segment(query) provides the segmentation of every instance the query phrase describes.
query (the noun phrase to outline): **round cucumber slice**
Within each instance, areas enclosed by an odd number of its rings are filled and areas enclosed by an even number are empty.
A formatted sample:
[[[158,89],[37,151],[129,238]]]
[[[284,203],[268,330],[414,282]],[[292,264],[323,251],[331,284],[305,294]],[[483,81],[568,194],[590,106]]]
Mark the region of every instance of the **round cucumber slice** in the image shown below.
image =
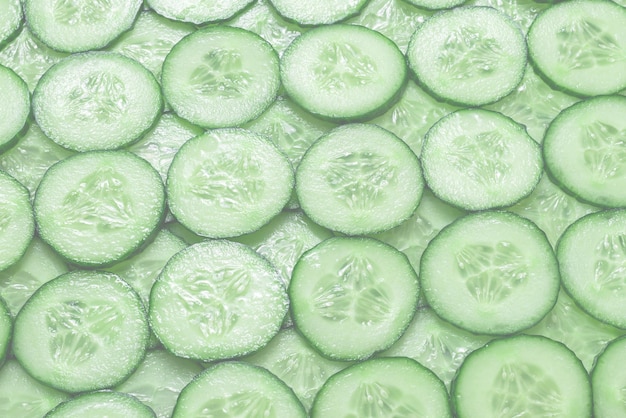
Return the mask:
[[[102,266],[120,261],[128,257],[150,237],[162,220],[165,202],[164,188],[159,175],[146,161],[126,151],[92,151],[78,154],[63,160],[53,166],[47,171],[38,188],[33,205],[40,237],[64,257],[73,263],[86,266]]]
[[[5,269],[18,262],[26,251],[33,238],[35,230],[35,223],[28,190],[14,178],[0,170],[0,194],[2,203],[0,206],[0,271]]]
[[[46,135],[63,147],[78,151],[107,150],[120,148],[135,141],[152,126],[160,114],[163,106],[159,84],[148,70],[136,61],[116,53],[104,52],[89,52],[72,55],[58,63],[47,71],[37,85],[33,94],[33,113],[39,126]]]
[[[280,84],[278,57],[272,46],[255,33],[242,29],[225,26],[210,26],[192,33],[176,44],[163,62],[162,78],[163,92],[168,103],[177,114],[193,123],[206,128],[217,128],[238,126],[259,116],[276,98]]]
[[[81,392],[108,388],[121,382],[131,374],[143,359],[149,335],[148,321],[141,300],[135,291],[117,275],[108,272],[76,270],[60,276],[40,287],[19,312],[14,323],[13,353],[22,366],[36,379],[54,388],[69,392]]]
[[[517,25],[507,16],[492,7],[461,7],[443,11],[430,18],[415,31],[407,51],[408,64],[421,84],[435,95],[449,101],[471,106],[477,106],[497,101],[511,92],[521,81],[526,67],[527,49],[524,36]]]
[[[623,393],[623,389],[626,384],[626,374],[622,366],[626,360],[626,337],[621,337],[609,343],[604,350],[597,358],[591,376],[594,403],[593,408],[595,418],[609,418],[619,416],[624,412]]]
[[[292,20],[301,25],[322,25],[331,24],[347,18],[358,13],[361,8],[366,4],[368,0],[275,0],[271,0],[272,4],[280,14],[288,20]]]
[[[11,147],[18,140],[17,135],[25,125],[30,112],[30,95],[27,84],[12,70],[4,66],[0,65],[0,114],[3,116],[0,119],[0,153]]]
[[[60,404],[46,414],[43,418],[83,418],[89,416],[100,416],[108,418],[156,418],[154,411],[132,396],[123,393],[102,391],[84,394],[71,399]]]
[[[231,17],[248,6],[254,0],[227,0],[229,1],[218,0],[146,0],[147,5],[161,15],[173,20],[177,20],[199,24],[218,21],[227,19]]]
[[[22,1],[18,0],[0,0],[0,16],[2,16],[2,20],[0,20],[0,46],[18,30],[22,23],[23,10],[22,5]]]

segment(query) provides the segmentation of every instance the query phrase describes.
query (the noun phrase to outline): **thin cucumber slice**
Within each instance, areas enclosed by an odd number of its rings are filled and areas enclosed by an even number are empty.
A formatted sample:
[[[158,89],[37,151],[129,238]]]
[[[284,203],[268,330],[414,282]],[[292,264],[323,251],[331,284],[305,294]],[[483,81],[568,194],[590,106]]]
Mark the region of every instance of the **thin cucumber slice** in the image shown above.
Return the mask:
[[[36,36],[49,46],[59,51],[73,53],[102,48],[118,37],[122,33],[131,27],[142,4],[141,0],[100,0],[85,2],[74,0],[24,0],[24,12],[29,27]]]
[[[578,306],[565,291],[561,289],[556,305],[540,323],[524,332],[528,334],[541,335],[563,343],[576,354],[588,371],[592,369],[595,359],[609,342],[621,336],[626,334],[626,330],[622,330],[601,322],[589,315]]]
[[[136,142],[126,149],[148,161],[159,173],[165,183],[167,179],[167,173],[174,157],[184,143],[192,138],[203,134],[205,130],[192,124],[172,113],[163,113],[159,118],[151,130]]]
[[[19,0],[0,0],[0,16],[2,16],[2,20],[0,20],[0,46],[15,33],[20,27],[22,23],[22,2]]]
[[[60,146],[46,136],[35,122],[31,120],[23,133],[18,135],[17,142],[13,147],[0,155],[0,168],[15,178],[28,189],[32,200],[34,198],[36,190],[41,180],[48,169],[54,164],[74,154],[75,153]]]
[[[168,103],[177,114],[195,124],[207,128],[217,128],[238,126],[259,116],[276,98],[280,84],[278,56],[270,44],[254,33],[246,30],[225,26],[209,26],[186,37],[174,46],[164,61],[162,75],[163,93]]]
[[[543,142],[545,132],[552,121],[562,110],[576,103],[579,99],[562,92],[554,90],[548,85],[536,74],[531,66],[528,65],[522,81],[512,93],[495,103],[486,106],[487,109],[499,112],[511,118],[524,126],[531,137],[538,143]]]
[[[530,195],[513,206],[508,208],[508,210],[533,221],[546,235],[553,247],[556,247],[557,242],[565,229],[575,221],[585,215],[600,210],[600,208],[583,203],[565,192],[551,181],[548,175],[544,174],[537,186]]]
[[[290,98],[310,112],[333,120],[350,120],[363,119],[381,113],[396,100],[406,80],[406,67],[403,55],[393,42],[376,31],[357,25],[336,24],[318,27],[307,32],[295,39],[282,56],[280,66],[283,86]]]
[[[4,300],[0,296],[0,368],[4,363],[8,350],[12,335],[13,327],[13,319],[10,312],[8,307]]]
[[[225,23],[230,26],[237,27],[256,33],[273,46],[273,47],[280,56],[293,40],[306,30],[306,29],[292,22],[286,21],[275,9],[271,4],[270,0],[257,0],[250,5],[247,9]]]
[[[564,232],[557,246],[557,255],[561,272],[561,279],[564,287],[581,308],[597,319],[601,321],[623,329],[626,328],[626,309],[623,300],[626,293],[625,278],[623,272],[626,265],[626,209],[595,212],[583,217],[574,223]]]
[[[155,418],[156,416],[153,410],[132,396],[122,393],[116,392],[103,391],[83,394],[60,404],[46,414],[43,418],[81,418],[89,416],[100,416],[108,418]]]
[[[429,307],[418,310],[412,322],[399,340],[387,350],[378,354],[379,357],[408,357],[414,359],[437,375],[449,390],[452,381],[463,361],[467,355],[492,340],[492,336],[475,334],[461,329],[441,319]]]
[[[41,383],[29,375],[20,365],[15,359],[9,359],[0,369],[0,416],[7,417],[34,418],[40,418],[46,414],[49,410],[65,400],[69,399],[69,395]]]
[[[335,237],[324,241],[305,253],[295,266],[289,288],[293,320],[299,332],[317,349],[327,357],[338,360],[361,360],[389,347],[400,337],[410,322],[415,312],[419,290],[417,277],[406,256],[391,246],[370,238]]]
[[[121,382],[131,374],[143,359],[149,335],[149,330],[146,313],[139,297],[133,289],[117,275],[107,272],[75,270],[48,282],[38,289],[19,312],[14,322],[13,353],[22,366],[36,379],[54,388],[69,392],[81,392],[108,388]]]
[[[296,191],[302,210],[316,223],[330,229],[351,235],[367,234],[384,231],[398,225],[411,216],[419,204],[424,186],[421,169],[418,158],[405,143],[389,131],[372,124],[347,124],[330,131],[311,146],[301,161],[296,173]]]
[[[121,384],[115,387],[116,391],[127,393],[133,396],[154,410],[157,418],[170,418],[181,390],[197,375],[205,369],[201,365],[191,360],[178,357],[164,350],[153,350],[147,352],[145,358],[132,375]]]
[[[444,102],[440,102],[427,93],[413,81],[409,80],[405,89],[402,95],[398,101],[382,115],[371,120],[369,122],[380,126],[388,130],[396,135],[409,145],[415,154],[419,156],[421,152],[424,138],[428,130],[438,121],[445,116],[457,110],[456,106]]]
[[[575,104],[561,112],[550,125],[544,139],[543,152],[546,168],[560,186],[579,198],[597,206],[617,207],[626,206],[626,194],[622,193],[626,186],[626,149],[624,145],[626,138],[626,97],[620,95],[595,97]]]
[[[412,359],[399,357],[397,358],[383,358],[371,359],[352,366],[332,376],[321,389],[316,397],[312,409],[311,418],[320,418],[336,415],[350,417],[388,417],[395,416],[452,418],[452,413],[450,409],[448,394],[444,385],[435,374]]]
[[[626,360],[626,337],[622,337],[611,342],[606,348],[598,357],[592,372],[591,376],[594,404],[593,410],[595,418],[606,418],[617,417],[625,413],[624,400],[624,391],[623,389],[626,385],[626,374],[624,371],[623,365]]]
[[[557,261],[551,246],[544,233],[530,221],[509,212],[499,211],[485,211],[463,217],[446,227],[430,242],[421,259],[420,278],[424,294],[429,305],[439,316],[457,326],[472,332],[493,335],[514,333],[535,325],[550,311],[556,302],[559,289],[559,273]]]
[[[137,62],[116,53],[104,52],[89,52],[70,56],[50,68],[38,83],[33,94],[33,112],[38,124],[47,136],[65,148],[81,151],[118,149],[135,141],[152,126],[162,109],[163,105],[159,85],[150,72]]]
[[[248,6],[254,0],[231,0],[227,1],[213,0],[147,0],[147,5],[152,9],[161,15],[170,19],[199,24],[218,21],[225,20],[231,17]]]
[[[165,58],[175,44],[179,42],[182,38],[192,33],[196,28],[191,24],[173,21],[163,17],[152,11],[142,11],[138,15],[132,29],[123,34],[107,47],[107,50],[120,53],[139,62],[145,67],[160,81],[162,66]]]
[[[282,329],[264,348],[242,360],[267,369],[287,384],[294,391],[308,412],[317,393],[328,378],[351,364],[347,362],[333,361],[322,356],[293,328]]]
[[[167,188],[170,210],[177,220],[197,234],[208,237],[217,238],[231,237],[255,231],[280,212],[290,198],[294,182],[294,175],[291,165],[285,156],[264,136],[239,128],[227,128],[211,131],[190,140],[183,145],[173,160],[168,173]]]
[[[68,271],[68,267],[64,260],[51,248],[37,237],[34,237],[26,251],[19,261],[7,269],[0,272],[0,297],[4,299],[12,316],[16,316],[24,304],[32,295],[35,291],[45,283]]]
[[[33,216],[33,210],[31,206],[28,190],[10,175],[0,171],[0,200],[2,204],[0,207],[0,271],[4,270],[18,262],[26,251],[34,235],[35,229],[35,222]]]
[[[458,418],[480,417],[485,418],[509,418],[527,415],[532,417],[587,418],[591,416],[592,402],[591,387],[587,373],[578,358],[562,344],[544,337],[521,335],[494,341],[470,354],[465,360],[454,382],[451,394]]]
[[[52,66],[68,55],[67,53],[63,53],[52,49],[44,44],[33,35],[28,26],[24,25],[16,37],[3,46],[0,46],[0,64],[13,69],[27,84],[31,92],[32,92],[43,74]]]
[[[271,0],[272,4],[281,15],[285,18],[296,22],[301,25],[325,25],[338,22],[358,13],[368,0]]]
[[[167,349],[178,356],[208,361],[246,355],[265,345],[279,330],[288,308],[287,294],[279,274],[270,263],[245,245],[224,240],[208,240],[191,246],[172,257],[153,286],[150,298],[149,316],[153,331]]]
[[[394,42],[404,55],[411,38],[417,27],[434,13],[425,9],[415,7],[404,0],[370,0],[357,16],[349,20],[348,23],[367,27],[382,34]]]
[[[415,31],[407,51],[408,64],[420,83],[435,95],[449,101],[471,106],[481,105],[497,101],[512,92],[522,79],[526,64],[527,49],[523,34],[513,21],[506,15],[492,8],[486,7],[460,7],[441,12],[429,19]]]
[[[307,415],[304,408],[290,388],[282,381],[265,369],[242,362],[222,362],[209,367],[184,388],[180,395],[175,409],[171,418],[184,418],[202,415],[232,417],[243,416],[305,418]]]
[[[77,154],[56,164],[47,171],[38,188],[33,205],[40,237],[64,257],[73,263],[86,266],[102,266],[120,261],[128,257],[149,238],[159,225],[163,216],[165,200],[164,188],[159,175],[146,161],[126,151],[94,151]]]
[[[26,84],[14,71],[7,67],[0,65],[0,112],[3,116],[0,120],[0,154],[13,145],[17,139],[17,135],[24,127],[30,112],[30,93]]]
[[[609,0],[575,0],[556,4],[542,12],[535,20],[528,32],[528,43],[530,59],[541,74],[558,88],[583,96],[599,95],[616,93],[626,88],[626,72],[623,68],[626,64],[626,9]]]
[[[405,0],[418,7],[428,9],[435,10],[451,8],[462,4],[467,0]]]
[[[527,133],[523,127],[504,115],[482,109],[463,109],[444,117],[429,130],[424,141],[421,157],[425,181],[436,196],[449,203],[467,210],[480,210],[497,208],[514,204],[531,193],[539,181],[543,172],[543,164],[540,147]]]

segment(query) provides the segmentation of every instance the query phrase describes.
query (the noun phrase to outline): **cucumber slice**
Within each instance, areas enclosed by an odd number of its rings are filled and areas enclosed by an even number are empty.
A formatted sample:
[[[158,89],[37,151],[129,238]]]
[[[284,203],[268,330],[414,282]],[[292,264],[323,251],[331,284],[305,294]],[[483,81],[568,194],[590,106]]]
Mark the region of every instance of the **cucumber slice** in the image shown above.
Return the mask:
[[[400,339],[388,349],[378,354],[379,357],[408,357],[414,359],[437,375],[449,390],[453,378],[466,356],[493,339],[493,337],[471,333],[454,326],[438,317],[431,308],[421,308],[416,314],[413,320]]]
[[[410,322],[415,312],[419,290],[417,277],[406,256],[391,246],[370,238],[335,237],[324,241],[305,253],[295,266],[289,288],[293,320],[299,332],[317,349],[325,356],[337,360],[361,360],[389,347],[400,337]]]
[[[191,246],[172,257],[153,286],[150,298],[149,315],[153,331],[169,351],[179,356],[208,361],[246,355],[265,345],[279,330],[288,308],[287,294],[279,274],[270,263],[245,245],[224,240],[209,240]]]
[[[493,335],[514,333],[535,325],[550,311],[556,302],[559,289],[559,272],[556,258],[551,246],[544,233],[530,221],[508,212],[487,211],[464,216],[446,227],[430,242],[421,259],[420,278],[424,294],[429,305],[439,316],[457,326],[472,332]]]
[[[623,389],[626,384],[626,373],[624,372],[623,365],[626,360],[626,337],[622,337],[611,342],[606,348],[598,357],[591,375],[594,404],[593,410],[595,418],[607,418],[621,416],[624,412],[624,393]]]
[[[224,20],[228,19],[249,5],[254,0],[231,0],[227,1],[211,0],[146,0],[147,5],[161,15],[170,19],[199,24]]]
[[[592,403],[591,388],[588,375],[578,358],[562,344],[544,337],[521,335],[494,341],[470,354],[465,360],[454,382],[451,395],[458,418],[480,417],[489,418],[516,417],[520,416],[547,417],[587,418],[591,416]]]
[[[7,417],[34,418],[40,418],[45,415],[48,411],[60,403],[68,399],[69,395],[45,385],[36,380],[25,371],[15,359],[9,359],[0,369],[0,416]]]
[[[528,32],[528,44],[530,58],[537,69],[546,79],[557,87],[578,95],[587,96],[617,93],[626,87],[626,72],[623,68],[626,64],[626,9],[609,0],[574,0],[556,4],[545,10],[537,17]]]
[[[626,265],[626,210],[602,211],[584,216],[570,226],[563,234],[557,248],[557,253],[563,286],[577,303],[592,316],[601,321],[623,329],[626,328],[626,308],[623,302],[626,292],[625,280],[623,272]]]
[[[0,112],[3,116],[0,120],[0,154],[11,147],[18,139],[17,135],[24,127],[30,112],[30,96],[28,88],[26,84],[14,71],[7,67],[0,65]]]
[[[24,9],[26,20],[30,28],[36,36],[49,46],[59,51],[74,53],[101,48],[105,46],[131,27],[142,4],[141,0],[99,0],[84,2],[77,0],[24,0]]]
[[[123,392],[135,397],[148,406],[152,408],[158,418],[170,418],[176,403],[177,398],[181,390],[197,375],[205,369],[194,361],[177,357],[164,350],[153,350],[147,352],[145,358],[132,375],[121,384],[115,387],[116,391]]]
[[[203,415],[233,417],[238,416],[243,417],[247,416],[305,418],[307,415],[303,407],[291,389],[275,376],[265,369],[242,362],[222,362],[209,367],[184,388],[180,395],[175,409],[172,418],[184,418]]]
[[[80,395],[70,400],[63,402],[47,413],[43,418],[82,418],[88,416],[100,416],[110,418],[154,418],[156,416],[153,410],[132,396],[123,393],[113,392],[95,392]]]
[[[35,223],[29,197],[28,190],[12,177],[4,172],[0,171],[0,196],[2,196],[2,204],[0,207],[0,271],[4,270],[18,262],[26,251],[34,235],[35,229]]]
[[[425,180],[435,195],[444,201],[467,210],[480,210],[497,208],[513,204],[530,194],[540,180],[543,170],[543,164],[540,147],[526,132],[522,126],[501,114],[481,109],[463,109],[444,117],[429,130],[424,141],[421,157]]]
[[[0,368],[4,363],[8,350],[12,335],[13,327],[13,320],[11,314],[7,305],[4,300],[0,296]]]
[[[177,114],[195,124],[207,128],[216,128],[238,126],[259,116],[276,98],[280,84],[278,56],[270,44],[254,33],[246,30],[225,26],[209,26],[186,37],[174,46],[164,61],[162,76],[163,93],[168,103]]]
[[[33,94],[33,113],[40,127],[45,134],[63,147],[78,151],[103,150],[117,149],[135,141],[152,126],[162,110],[162,101],[159,85],[150,72],[137,62],[116,53],[102,52],[90,52],[70,56],[48,70],[37,85]]]
[[[13,351],[20,364],[36,379],[54,388],[69,392],[80,392],[107,388],[119,383],[129,376],[144,358],[149,334],[149,329],[145,311],[139,297],[133,289],[117,275],[106,272],[75,270],[46,283],[35,292],[16,317],[14,326]]]
[[[412,359],[399,357],[400,358],[383,358],[371,359],[352,366],[332,376],[322,388],[315,399],[311,414],[311,418],[319,418],[337,415],[349,417],[428,417],[451,418],[452,414],[450,409],[448,396],[445,387],[435,374]]]
[[[305,33],[293,41],[281,58],[280,69],[283,86],[289,97],[307,110],[317,115],[334,120],[350,120],[363,119],[381,113],[396,100],[406,80],[406,66],[401,52],[390,40],[377,32],[361,26],[337,24],[318,27]]]
[[[282,329],[265,347],[242,360],[267,369],[288,385],[298,397],[306,409],[309,410],[317,393],[328,378],[351,364],[347,362],[333,361],[322,356],[293,328]]]
[[[435,95],[445,100],[471,106],[476,106],[494,102],[512,92],[522,79],[526,64],[527,49],[523,34],[512,20],[504,14],[492,8],[486,7],[460,7],[441,12],[430,18],[415,31],[407,51],[408,64],[420,83]]]
[[[620,95],[596,97],[577,103],[561,112],[554,120],[548,129],[544,141],[543,152],[546,168],[560,186],[581,199],[598,206],[617,207],[626,206],[626,194],[622,193],[626,185],[626,149],[624,145],[626,138],[626,97]]]
[[[367,234],[384,231],[398,225],[411,216],[419,204],[424,186],[419,160],[406,144],[390,132],[372,124],[347,124],[332,130],[313,144],[301,161],[296,173],[296,191],[302,210],[316,223],[330,229],[351,235]]]
[[[368,0],[271,0],[272,4],[281,15],[288,20],[292,20],[301,25],[325,25],[338,22],[358,13]]]
[[[7,269],[0,272],[0,297],[4,299],[12,316],[16,316],[24,304],[32,295],[37,289],[47,282],[68,271],[68,267],[62,258],[46,244],[37,237],[34,237],[24,254],[19,261]]]
[[[22,2],[19,0],[0,0],[0,14],[3,18],[0,21],[0,46],[15,33],[20,27],[22,23]]]
[[[165,199],[164,188],[159,175],[146,161],[126,151],[93,151],[75,155],[56,164],[47,171],[38,188],[33,205],[40,237],[64,257],[73,263],[86,266],[102,266],[120,261],[128,257],[151,236],[161,222],[164,210]]]
[[[167,188],[170,210],[177,220],[197,234],[214,238],[230,237],[252,232],[264,225],[280,212],[290,198],[294,182],[294,174],[288,159],[265,137],[240,128],[228,128],[219,130],[214,130],[190,140],[183,145],[173,160],[168,173]]]

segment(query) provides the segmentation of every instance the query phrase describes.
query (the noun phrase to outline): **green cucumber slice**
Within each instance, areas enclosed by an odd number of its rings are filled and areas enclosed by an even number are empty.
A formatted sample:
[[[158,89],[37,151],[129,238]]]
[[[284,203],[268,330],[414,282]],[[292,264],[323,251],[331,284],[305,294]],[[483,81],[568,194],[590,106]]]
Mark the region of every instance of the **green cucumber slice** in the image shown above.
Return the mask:
[[[35,222],[33,216],[33,210],[31,206],[28,190],[10,175],[0,171],[0,200],[2,204],[0,207],[0,271],[4,270],[17,263],[26,251],[34,235],[35,229]]]
[[[334,237],[324,241],[305,253],[295,266],[289,288],[293,321],[299,332],[318,350],[325,356],[337,360],[361,360],[389,347],[400,337],[410,322],[415,312],[419,291],[418,278],[405,255],[394,248],[380,241],[369,238]]]
[[[120,148],[135,141],[152,126],[159,115],[163,106],[159,85],[150,72],[138,62],[116,53],[104,52],[89,52],[70,56],[50,68],[38,83],[33,94],[33,113],[38,124],[46,135],[63,147],[78,151],[107,150]]]
[[[80,418],[88,416],[100,416],[110,418],[155,418],[156,416],[153,410],[132,396],[123,393],[103,391],[83,394],[59,404],[53,409],[46,414],[44,418]]]
[[[11,147],[18,139],[17,135],[24,127],[30,112],[30,93],[26,84],[14,71],[7,67],[0,65],[0,112],[3,116],[0,120],[0,154]]]
[[[351,235],[369,234],[383,231],[398,225],[410,217],[418,206],[424,187],[421,168],[417,157],[405,143],[389,131],[372,124],[347,124],[330,131],[315,142],[306,153],[296,171],[296,191],[302,210],[316,223],[330,229]]]
[[[626,207],[626,194],[622,193],[626,186],[626,149],[624,145],[626,138],[626,97],[619,95],[596,97],[579,102],[564,110],[554,119],[546,133],[543,146],[543,154],[547,170],[561,187],[581,199],[595,205],[610,207]]]
[[[364,119],[380,113],[396,100],[406,80],[406,67],[403,55],[393,42],[376,31],[357,25],[336,24],[318,27],[303,34],[294,40],[282,56],[280,66],[283,87],[291,99],[312,113],[333,120],[349,120]]]
[[[280,84],[278,56],[270,44],[254,33],[246,30],[225,26],[210,26],[197,31],[186,37],[174,46],[164,61],[162,75],[163,93],[168,103],[177,114],[195,124],[207,128],[217,128],[238,126],[259,116],[276,98]]]
[[[506,15],[492,8],[468,6],[442,11],[429,19],[415,31],[407,51],[408,64],[420,83],[435,95],[445,100],[471,106],[487,104],[498,100],[512,92],[522,79],[526,64],[527,49],[523,34],[514,22]]]
[[[294,182],[294,175],[291,165],[285,156],[264,136],[239,128],[226,128],[211,131],[190,140],[184,144],[174,158],[168,172],[167,185],[169,209],[179,222],[197,234],[208,237],[217,238],[231,237],[255,231],[280,212],[290,198]]]
[[[271,0],[272,4],[281,15],[285,18],[296,22],[301,25],[326,25],[338,22],[358,13],[368,0]]]
[[[22,23],[23,12],[22,9],[22,2],[19,0],[0,0],[0,14],[3,18],[0,21],[0,46],[15,33],[20,27]]]
[[[624,396],[623,389],[626,384],[626,375],[622,366],[626,360],[626,337],[622,337],[611,342],[598,357],[592,372],[591,377],[594,404],[593,408],[594,418],[607,418],[620,416],[625,412],[624,403]]]
[[[153,286],[150,297],[149,316],[153,331],[168,350],[178,356],[208,361],[246,355],[265,345],[279,330],[288,308],[287,294],[279,274],[270,263],[245,245],[224,240],[208,240],[188,247],[172,257]]]
[[[590,418],[592,406],[591,387],[587,373],[579,359],[562,344],[544,337],[520,335],[504,339],[496,340],[473,352],[465,359],[453,384],[451,395],[458,418],[468,418],[475,417],[488,418],[517,417],[525,415],[535,417],[547,417]]]
[[[400,357],[396,358],[383,358],[371,359],[352,366],[331,376],[315,398],[311,414],[311,418],[319,418],[337,415],[349,417],[426,417],[452,418],[448,395],[444,385],[435,374],[412,359]]]
[[[152,235],[160,223],[164,212],[165,198],[164,188],[159,175],[146,161],[126,151],[94,151],[77,154],[57,163],[46,172],[37,190],[33,205],[40,237],[65,258],[73,263],[86,266],[102,266],[120,261],[128,257]]]
[[[131,374],[143,359],[149,335],[149,330],[146,313],[139,297],[133,289],[117,275],[107,272],[76,270],[60,276],[40,287],[19,312],[14,322],[13,352],[18,361],[33,377],[51,387],[68,392],[81,392],[108,388],[121,382]]]
[[[626,266],[626,209],[600,211],[587,215],[570,225],[563,234],[557,246],[557,253],[563,286],[580,307],[598,320],[623,329],[626,329],[626,308],[623,301],[626,291],[625,280],[623,272]]]
[[[282,381],[265,369],[242,362],[223,362],[211,366],[199,375],[188,385],[182,391],[173,414],[171,418],[184,418],[203,415],[231,417],[244,416],[305,418],[307,415],[303,407],[291,389]]]
[[[482,109],[463,109],[444,117],[429,130],[424,141],[421,157],[425,181],[436,196],[446,202],[464,209],[472,211],[497,208],[513,204],[530,194],[538,183],[543,172],[543,164],[540,147],[527,133],[523,127],[504,115]]]
[[[231,0],[227,1],[213,0],[203,0],[199,1],[193,0],[146,0],[147,5],[161,15],[169,19],[200,24],[228,19],[249,5],[254,0]]]
[[[559,271],[557,261],[551,246],[544,233],[530,221],[512,213],[501,211],[485,211],[464,216],[446,227],[432,240],[422,256],[420,268],[421,285],[428,304],[439,316],[457,326],[472,332],[493,335],[514,333],[535,325],[550,311],[556,302],[559,289]]]
[[[575,0],[556,4],[543,11],[534,21],[528,32],[529,55],[535,67],[546,79],[557,87],[578,95],[587,96],[618,93],[626,87],[626,72],[623,68],[626,64],[626,9],[609,0]]]

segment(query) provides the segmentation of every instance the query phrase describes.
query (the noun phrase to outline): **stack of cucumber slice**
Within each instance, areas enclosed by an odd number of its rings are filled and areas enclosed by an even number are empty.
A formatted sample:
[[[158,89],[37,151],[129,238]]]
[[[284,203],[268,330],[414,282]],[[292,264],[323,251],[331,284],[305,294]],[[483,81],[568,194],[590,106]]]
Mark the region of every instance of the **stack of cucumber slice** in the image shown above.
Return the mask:
[[[514,418],[521,417],[598,418],[626,416],[626,374],[620,372],[626,357],[626,0],[233,0],[0,0],[0,417],[353,417]]]

